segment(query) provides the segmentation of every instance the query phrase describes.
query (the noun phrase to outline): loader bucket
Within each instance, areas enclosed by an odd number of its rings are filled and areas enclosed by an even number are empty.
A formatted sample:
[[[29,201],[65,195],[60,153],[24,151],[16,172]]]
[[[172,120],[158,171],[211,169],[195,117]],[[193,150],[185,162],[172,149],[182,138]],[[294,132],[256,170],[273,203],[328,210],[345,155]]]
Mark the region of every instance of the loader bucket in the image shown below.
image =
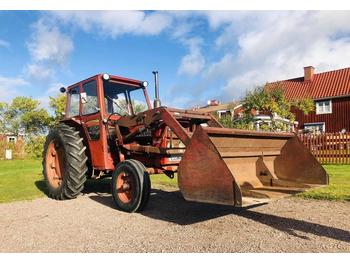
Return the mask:
[[[269,201],[305,191],[312,188],[328,185],[328,174],[294,133],[282,133],[262,132],[198,126],[193,134],[179,165],[178,172],[179,187],[186,200],[236,206],[240,207],[269,202]]]

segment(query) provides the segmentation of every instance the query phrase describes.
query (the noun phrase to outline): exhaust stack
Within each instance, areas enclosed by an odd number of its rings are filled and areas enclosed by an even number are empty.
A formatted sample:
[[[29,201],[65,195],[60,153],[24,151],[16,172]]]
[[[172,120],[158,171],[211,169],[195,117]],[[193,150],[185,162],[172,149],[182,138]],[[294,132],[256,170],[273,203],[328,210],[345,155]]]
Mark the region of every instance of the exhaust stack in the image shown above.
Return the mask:
[[[159,98],[159,84],[158,75],[158,71],[153,71],[152,73],[154,74],[155,88],[155,93],[154,104],[154,108],[160,107],[161,106],[161,102]]]

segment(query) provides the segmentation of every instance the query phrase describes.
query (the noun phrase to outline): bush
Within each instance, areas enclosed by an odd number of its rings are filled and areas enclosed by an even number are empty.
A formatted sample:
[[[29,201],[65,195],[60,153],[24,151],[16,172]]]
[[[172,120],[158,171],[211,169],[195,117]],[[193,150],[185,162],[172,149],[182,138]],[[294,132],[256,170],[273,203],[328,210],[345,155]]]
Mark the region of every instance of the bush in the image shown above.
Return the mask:
[[[45,136],[34,136],[36,137],[31,137],[27,142],[25,146],[25,151],[27,155],[27,158],[36,159],[42,158],[42,154],[45,141]]]

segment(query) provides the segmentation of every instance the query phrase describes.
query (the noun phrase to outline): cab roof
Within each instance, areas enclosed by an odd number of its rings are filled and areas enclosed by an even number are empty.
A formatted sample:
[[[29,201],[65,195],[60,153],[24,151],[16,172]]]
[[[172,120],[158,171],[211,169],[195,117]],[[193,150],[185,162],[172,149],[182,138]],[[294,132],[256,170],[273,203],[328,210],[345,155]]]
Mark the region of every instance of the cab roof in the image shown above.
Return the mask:
[[[118,82],[135,86],[140,86],[142,85],[143,81],[127,78],[115,75],[107,74],[110,76],[110,80]],[[104,73],[100,73],[75,83],[68,86],[67,89],[70,89],[77,86],[93,80],[99,77],[101,80]]]

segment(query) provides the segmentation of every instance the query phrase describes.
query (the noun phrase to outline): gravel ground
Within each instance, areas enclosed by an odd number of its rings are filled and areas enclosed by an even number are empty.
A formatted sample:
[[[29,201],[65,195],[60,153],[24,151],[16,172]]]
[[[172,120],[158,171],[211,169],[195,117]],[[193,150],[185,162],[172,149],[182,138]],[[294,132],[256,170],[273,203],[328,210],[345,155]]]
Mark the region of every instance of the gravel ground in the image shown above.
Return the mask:
[[[339,202],[308,200],[293,198],[279,200],[263,206],[239,210],[223,206],[186,202],[178,191],[154,189],[147,209],[142,213],[127,214],[115,209],[109,193],[87,193],[77,199],[68,201],[56,201],[48,198],[5,204],[0,204],[0,229],[1,235],[0,252],[350,252],[350,202]]]

